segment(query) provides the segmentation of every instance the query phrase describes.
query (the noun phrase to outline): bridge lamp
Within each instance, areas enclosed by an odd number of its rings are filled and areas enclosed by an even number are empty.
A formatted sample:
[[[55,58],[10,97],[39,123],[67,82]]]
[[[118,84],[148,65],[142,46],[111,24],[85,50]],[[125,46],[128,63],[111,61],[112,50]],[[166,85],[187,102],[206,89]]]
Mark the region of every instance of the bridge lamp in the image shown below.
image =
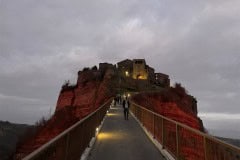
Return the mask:
[[[98,134],[99,130],[98,126],[96,129],[96,134]]]
[[[127,71],[125,71],[126,78],[127,77],[129,76],[129,72]]]

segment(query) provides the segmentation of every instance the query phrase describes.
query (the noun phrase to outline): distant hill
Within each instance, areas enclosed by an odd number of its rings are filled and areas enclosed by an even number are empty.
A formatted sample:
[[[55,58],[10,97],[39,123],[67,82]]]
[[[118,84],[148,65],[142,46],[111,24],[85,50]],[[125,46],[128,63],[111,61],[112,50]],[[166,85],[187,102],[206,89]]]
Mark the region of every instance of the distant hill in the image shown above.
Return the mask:
[[[240,147],[240,140],[238,139],[234,139],[219,137],[215,137],[217,138],[228,143],[238,147]]]
[[[8,160],[10,155],[15,151],[16,145],[19,139],[19,137],[23,136],[23,135],[26,131],[32,127],[32,126],[24,124],[16,124],[5,121],[0,121],[0,159],[3,160]]]

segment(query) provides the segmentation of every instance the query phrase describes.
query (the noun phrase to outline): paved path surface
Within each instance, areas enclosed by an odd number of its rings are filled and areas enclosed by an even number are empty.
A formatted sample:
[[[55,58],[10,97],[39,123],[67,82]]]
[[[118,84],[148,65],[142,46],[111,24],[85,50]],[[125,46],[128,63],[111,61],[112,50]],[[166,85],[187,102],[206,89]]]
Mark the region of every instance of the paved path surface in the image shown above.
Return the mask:
[[[129,120],[124,120],[123,111],[122,107],[117,106],[110,109],[110,110],[104,122],[101,130],[97,137],[97,139],[90,154],[89,155],[88,160],[165,160],[159,151],[149,139],[134,118],[129,114]]]

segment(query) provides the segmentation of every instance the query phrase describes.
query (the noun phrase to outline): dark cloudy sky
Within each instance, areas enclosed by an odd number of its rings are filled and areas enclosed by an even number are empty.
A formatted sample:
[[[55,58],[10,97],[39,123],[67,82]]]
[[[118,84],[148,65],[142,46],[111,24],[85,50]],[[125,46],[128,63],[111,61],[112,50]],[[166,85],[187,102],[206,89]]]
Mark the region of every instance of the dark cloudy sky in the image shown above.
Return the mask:
[[[220,130],[228,131],[228,135],[235,133],[233,136],[240,138],[240,99],[240,0],[234,0],[144,0],[89,0],[85,1],[79,0],[0,0],[0,119],[21,123],[33,123],[41,117],[49,115],[54,109],[60,88],[64,81],[68,79],[72,82],[76,81],[77,71],[86,66],[90,67],[101,62],[110,62],[115,63],[126,58],[145,58],[148,64],[154,67],[156,71],[169,74],[172,82],[181,82],[191,94],[197,97],[199,113],[204,122],[205,126],[213,131]]]

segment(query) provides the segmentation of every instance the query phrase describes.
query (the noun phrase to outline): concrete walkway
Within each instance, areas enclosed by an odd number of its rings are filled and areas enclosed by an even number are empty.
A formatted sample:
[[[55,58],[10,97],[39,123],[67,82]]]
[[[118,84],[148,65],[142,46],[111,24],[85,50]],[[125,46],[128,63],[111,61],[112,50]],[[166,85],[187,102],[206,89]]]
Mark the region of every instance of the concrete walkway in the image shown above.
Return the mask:
[[[124,120],[123,111],[122,106],[116,106],[111,108],[104,122],[101,130],[97,137],[97,139],[89,155],[88,160],[164,160],[164,159],[160,152],[149,139],[134,118],[129,114],[129,120]]]

